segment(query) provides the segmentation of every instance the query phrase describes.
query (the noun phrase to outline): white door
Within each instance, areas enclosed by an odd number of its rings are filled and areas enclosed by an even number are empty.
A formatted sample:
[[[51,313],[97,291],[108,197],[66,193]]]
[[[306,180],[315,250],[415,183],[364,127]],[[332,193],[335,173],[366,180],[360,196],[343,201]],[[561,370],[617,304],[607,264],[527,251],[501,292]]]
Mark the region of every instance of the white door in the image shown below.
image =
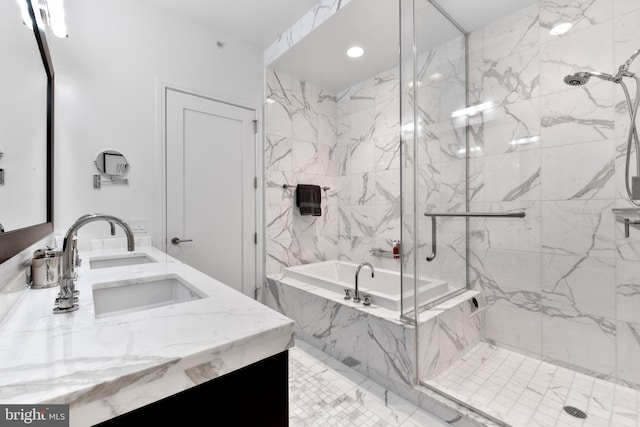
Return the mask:
[[[254,126],[255,111],[189,94],[167,89],[166,94],[166,200],[167,204],[166,221],[167,253],[172,256],[237,290],[253,297],[255,292],[256,250],[254,235],[256,228],[256,191],[254,187],[256,138]]]

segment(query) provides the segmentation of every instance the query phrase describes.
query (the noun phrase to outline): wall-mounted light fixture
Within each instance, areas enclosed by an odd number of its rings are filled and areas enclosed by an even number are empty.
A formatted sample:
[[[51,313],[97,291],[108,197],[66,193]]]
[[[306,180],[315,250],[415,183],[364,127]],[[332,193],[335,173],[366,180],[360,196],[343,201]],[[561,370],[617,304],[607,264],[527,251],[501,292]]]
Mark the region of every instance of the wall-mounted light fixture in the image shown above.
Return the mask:
[[[45,31],[47,25],[56,37],[63,38],[68,37],[63,0],[17,0],[21,10],[23,22],[29,29],[33,29],[33,24],[28,12],[27,1],[30,1],[34,9],[37,26]]]

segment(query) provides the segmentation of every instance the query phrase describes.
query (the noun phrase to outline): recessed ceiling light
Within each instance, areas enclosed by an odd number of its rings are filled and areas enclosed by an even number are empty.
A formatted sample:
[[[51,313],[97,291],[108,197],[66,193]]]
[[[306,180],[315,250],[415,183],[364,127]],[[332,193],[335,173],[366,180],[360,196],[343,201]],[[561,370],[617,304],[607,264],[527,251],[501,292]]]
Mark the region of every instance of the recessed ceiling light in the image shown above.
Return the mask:
[[[561,23],[554,26],[549,32],[551,35],[556,36],[562,35],[566,33],[572,29],[573,25],[572,23],[566,22],[565,23]]]
[[[346,51],[347,55],[352,58],[357,58],[363,55],[364,51],[364,49],[358,46],[353,46]]]

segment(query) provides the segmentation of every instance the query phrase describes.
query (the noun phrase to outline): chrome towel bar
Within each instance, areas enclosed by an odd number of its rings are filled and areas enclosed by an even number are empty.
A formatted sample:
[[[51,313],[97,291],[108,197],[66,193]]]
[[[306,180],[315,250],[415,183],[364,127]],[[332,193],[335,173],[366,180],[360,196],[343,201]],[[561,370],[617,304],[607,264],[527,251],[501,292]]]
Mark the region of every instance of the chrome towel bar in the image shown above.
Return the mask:
[[[459,213],[447,212],[425,212],[424,215],[431,218],[432,228],[432,253],[425,258],[429,263],[435,259],[437,252],[437,244],[436,217],[453,217],[476,218],[480,217],[495,218],[525,218],[525,211],[521,211],[519,212],[503,213],[485,212],[463,212]]]
[[[283,189],[295,188],[298,186],[294,185],[284,184],[282,186]],[[322,190],[326,191],[330,189],[330,187],[328,187],[324,186],[326,187],[322,187],[321,186]]]

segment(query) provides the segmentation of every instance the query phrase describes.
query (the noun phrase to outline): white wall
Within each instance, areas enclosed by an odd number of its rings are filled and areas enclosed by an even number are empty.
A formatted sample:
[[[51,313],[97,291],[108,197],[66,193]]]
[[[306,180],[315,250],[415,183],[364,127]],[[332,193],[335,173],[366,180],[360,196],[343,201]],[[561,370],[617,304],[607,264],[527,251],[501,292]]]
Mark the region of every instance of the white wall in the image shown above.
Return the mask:
[[[156,247],[161,230],[161,171],[158,158],[160,82],[165,82],[221,99],[230,100],[260,109],[263,88],[262,52],[247,44],[138,0],[67,0],[66,5],[69,39],[49,38],[56,74],[55,225],[57,230],[66,230],[78,216],[90,212],[109,213],[125,219],[147,219]],[[123,152],[130,162],[129,185],[104,185],[99,191],[92,187],[92,176],[96,171],[93,161],[98,152],[108,147]],[[99,223],[87,226],[80,233],[81,249],[86,248],[87,239],[108,235],[108,225]],[[219,40],[226,42],[224,49],[219,49],[215,43]]]

